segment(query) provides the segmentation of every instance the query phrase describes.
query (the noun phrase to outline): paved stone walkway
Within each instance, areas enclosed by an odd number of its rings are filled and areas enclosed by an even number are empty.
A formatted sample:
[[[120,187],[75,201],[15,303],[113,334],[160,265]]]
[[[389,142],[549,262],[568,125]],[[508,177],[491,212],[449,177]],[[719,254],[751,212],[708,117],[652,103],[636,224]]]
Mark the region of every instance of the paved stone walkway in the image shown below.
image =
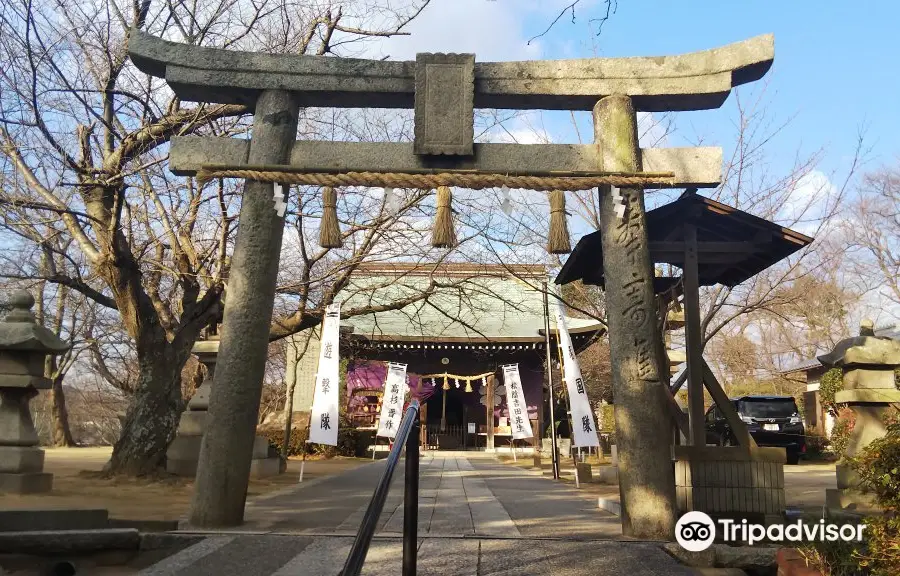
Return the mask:
[[[419,575],[465,576],[553,574],[563,576],[621,574],[644,576],[691,574],[653,543],[612,541],[620,535],[619,519],[598,509],[595,500],[573,488],[517,468],[504,466],[483,455],[447,455],[428,453],[421,462],[419,509]],[[212,576],[331,576],[339,573],[385,463],[381,461],[259,501],[248,508],[244,527],[212,535],[142,570],[143,575]],[[400,575],[401,568],[403,494],[401,465],[394,480],[363,570],[366,575]]]

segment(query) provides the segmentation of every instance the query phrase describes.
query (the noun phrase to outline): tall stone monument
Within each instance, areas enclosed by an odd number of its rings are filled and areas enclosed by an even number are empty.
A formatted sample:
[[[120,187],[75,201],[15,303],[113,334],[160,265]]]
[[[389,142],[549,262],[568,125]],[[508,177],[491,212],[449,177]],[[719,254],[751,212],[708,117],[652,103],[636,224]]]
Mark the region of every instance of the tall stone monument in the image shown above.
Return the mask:
[[[873,507],[872,499],[858,490],[859,478],[845,460],[857,455],[874,440],[884,437],[887,433],[884,418],[893,409],[891,404],[900,404],[900,390],[895,386],[894,372],[900,365],[900,342],[875,336],[873,321],[865,320],[861,323],[859,335],[840,341],[830,353],[817,358],[826,367],[839,367],[843,374],[843,389],[835,394],[835,403],[845,404],[855,413],[855,423],[844,454],[836,466],[837,488],[826,490],[826,504],[830,510],[850,509],[864,511]]]
[[[175,174],[247,178],[229,284],[215,386],[211,394],[207,430],[202,446],[190,521],[198,526],[229,526],[241,523],[273,307],[275,283],[284,222],[283,201],[273,184],[442,189],[450,186],[477,189],[505,186],[548,191],[599,190],[604,254],[615,271],[607,288],[610,317],[618,324],[611,338],[617,423],[620,430],[620,478],[623,531],[628,536],[651,539],[674,538],[675,510],[674,470],[669,445],[670,419],[661,377],[661,346],[645,222],[643,189],[663,187],[715,188],[721,180],[722,151],[718,148],[640,149],[636,138],[636,113],[709,109],[721,107],[734,86],[758,80],[768,71],[774,58],[774,38],[768,35],[704,52],[663,57],[586,59],[538,62],[477,62],[472,54],[418,54],[414,62],[261,54],[175,44],[134,30],[129,41],[129,53],[137,68],[165,80],[182,100],[247,105],[255,110],[251,139],[172,138],[170,168]],[[473,143],[474,110],[478,108],[594,111],[595,145],[554,144],[532,145]],[[413,108],[414,142],[295,142],[299,106]]]
[[[37,324],[31,309],[36,301],[30,293],[23,291],[15,291],[9,300],[12,310],[0,324],[0,492],[15,493],[32,493],[49,492],[52,487],[52,474],[43,472],[44,462],[44,452],[39,446],[39,442],[29,407],[29,401],[42,389],[49,389],[52,383],[44,377],[44,361],[46,356],[61,354],[69,349],[69,345],[49,330]]]

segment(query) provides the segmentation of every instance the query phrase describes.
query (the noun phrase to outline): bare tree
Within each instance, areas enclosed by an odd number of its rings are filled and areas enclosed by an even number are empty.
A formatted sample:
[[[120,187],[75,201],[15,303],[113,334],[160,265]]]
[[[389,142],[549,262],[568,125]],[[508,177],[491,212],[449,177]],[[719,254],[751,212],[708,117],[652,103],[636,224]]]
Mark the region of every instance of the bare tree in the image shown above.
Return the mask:
[[[185,106],[159,82],[136,71],[126,57],[130,30],[142,28],[171,39],[198,45],[277,52],[332,54],[353,49],[359,39],[396,34],[428,4],[428,0],[409,3],[398,9],[392,3],[378,1],[347,3],[339,10],[312,3],[236,1],[211,5],[118,0],[95,0],[73,4],[20,1],[5,3],[0,14],[0,171],[0,205],[5,241],[19,250],[36,245],[71,264],[64,270],[42,269],[4,275],[8,278],[36,280],[63,286],[116,313],[133,346],[138,372],[121,436],[116,443],[109,470],[140,475],[160,466],[183,405],[181,372],[202,329],[220,317],[235,219],[240,206],[238,190],[228,182],[202,188],[189,181],[173,178],[164,170],[168,140],[174,135],[201,133],[227,136],[247,131],[246,107],[233,105]],[[278,336],[316,321],[301,311],[282,323]],[[306,127],[315,126],[326,114],[310,110]],[[311,302],[308,289],[300,289],[299,305]]]
[[[861,290],[884,299],[892,305],[883,310],[889,317],[898,318],[897,307],[900,303],[900,208],[900,170],[899,165],[883,167],[865,175],[857,194],[841,227],[842,237],[851,247],[846,266],[859,278]]]

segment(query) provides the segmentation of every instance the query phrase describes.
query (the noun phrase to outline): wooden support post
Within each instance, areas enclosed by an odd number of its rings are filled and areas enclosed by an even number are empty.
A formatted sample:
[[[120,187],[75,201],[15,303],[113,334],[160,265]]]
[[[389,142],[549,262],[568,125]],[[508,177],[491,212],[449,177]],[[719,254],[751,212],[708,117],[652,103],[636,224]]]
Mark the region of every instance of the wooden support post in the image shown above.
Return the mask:
[[[650,260],[643,189],[620,189],[614,195],[610,187],[600,187],[599,207],[608,317],[618,454],[620,463],[618,470],[622,512],[621,516],[623,536],[652,540],[674,540],[676,509],[674,468],[671,457],[671,418],[663,388],[669,380],[661,378],[659,352],[662,348],[656,301],[653,288],[654,271]],[[641,170],[636,117],[631,99],[623,95],[614,95],[601,99],[593,109],[595,138],[605,170]]]
[[[713,399],[725,418],[736,438],[739,445],[746,448],[751,451],[756,450],[757,445],[748,430],[746,425],[740,418],[735,408],[718,382],[705,360],[701,357],[703,376],[703,380]]]
[[[686,415],[685,415],[672,394],[667,392],[667,404],[669,405],[670,411],[678,432],[683,433],[687,438],[689,435],[689,421]]]
[[[238,231],[229,277],[216,373],[216,384],[211,391],[207,429],[202,441],[195,486],[190,511],[190,524],[200,527],[224,527],[240,525],[243,520],[253,446],[265,369],[284,226],[284,219],[277,214],[273,200],[274,185],[270,183],[246,181],[241,207]],[[256,104],[248,161],[256,163],[278,163],[287,161],[290,148],[297,135],[299,102],[291,92],[271,90],[261,93]]]
[[[702,356],[703,346],[699,302],[699,278],[696,227],[691,221],[684,225],[685,245],[685,265],[683,271],[683,277],[686,327],[685,328],[687,352],[687,374],[690,433],[690,444],[697,446],[706,446],[705,435]]]

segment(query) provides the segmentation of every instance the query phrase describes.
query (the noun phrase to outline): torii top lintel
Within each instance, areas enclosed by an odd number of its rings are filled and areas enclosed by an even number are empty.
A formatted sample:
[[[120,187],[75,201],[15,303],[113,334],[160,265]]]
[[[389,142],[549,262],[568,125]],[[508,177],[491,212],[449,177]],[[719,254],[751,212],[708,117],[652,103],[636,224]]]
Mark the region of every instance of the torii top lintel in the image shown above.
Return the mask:
[[[774,60],[774,37],[770,34],[708,50],[672,56],[474,63],[474,108],[570,110],[591,110],[600,98],[612,94],[631,95],[636,110],[653,112],[713,109],[722,105],[733,87],[763,78]],[[415,104],[417,61],[387,61],[302,55],[277,55],[208,48],[170,42],[136,30],[129,39],[129,55],[139,69],[154,76],[163,77],[182,100],[218,103],[238,103],[253,106],[261,90],[278,89],[296,92],[303,106],[413,108]],[[474,55],[455,55],[474,60]]]

